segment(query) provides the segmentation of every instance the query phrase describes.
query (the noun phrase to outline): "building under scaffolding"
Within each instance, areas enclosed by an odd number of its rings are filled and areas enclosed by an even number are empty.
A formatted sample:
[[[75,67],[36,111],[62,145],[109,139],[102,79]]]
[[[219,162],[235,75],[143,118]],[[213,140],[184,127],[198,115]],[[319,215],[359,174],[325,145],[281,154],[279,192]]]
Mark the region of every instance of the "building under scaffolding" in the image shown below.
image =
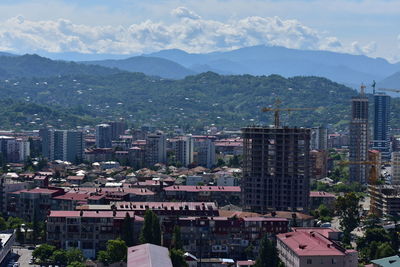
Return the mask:
[[[352,98],[352,118],[350,124],[350,136],[349,157],[349,161],[354,162],[363,162],[368,160],[368,148],[369,142],[368,129],[368,97],[364,93],[364,86],[362,86],[360,95]],[[365,184],[367,181],[369,167],[367,165],[359,164],[350,165],[350,180],[355,182],[359,182]]]
[[[376,215],[380,217],[388,215],[398,216],[400,213],[400,185],[368,185],[368,189],[370,196],[370,203],[371,205],[370,210]]]
[[[277,127],[273,128],[257,126],[242,128],[243,138],[243,171],[242,190],[244,205],[244,209],[256,212],[263,213],[276,210],[288,210],[292,211],[301,210],[307,210],[309,195],[310,167],[309,155],[310,147],[310,130],[302,128]]]

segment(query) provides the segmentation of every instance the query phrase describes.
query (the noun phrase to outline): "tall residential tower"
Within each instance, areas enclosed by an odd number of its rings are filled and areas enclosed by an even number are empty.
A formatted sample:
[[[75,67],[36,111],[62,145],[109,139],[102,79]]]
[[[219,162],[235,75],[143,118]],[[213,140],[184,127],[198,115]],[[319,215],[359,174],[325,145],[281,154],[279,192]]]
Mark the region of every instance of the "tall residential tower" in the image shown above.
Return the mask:
[[[309,197],[310,165],[309,157],[310,147],[310,129],[279,127],[275,128],[261,127],[248,127],[242,129],[243,139],[243,171],[242,190],[244,205],[245,209],[260,213],[264,213],[275,210],[286,210],[290,211],[303,210],[307,210]]]
[[[367,97],[364,92],[365,86],[362,85],[360,94],[357,96],[352,98],[352,115],[350,125],[350,135],[349,158],[349,162],[355,162],[359,163],[350,165],[350,180],[355,182],[366,183],[367,181],[369,167],[364,164],[358,164],[364,161],[368,161],[368,149],[369,141],[368,130],[369,132],[368,123],[368,106],[369,102]]]

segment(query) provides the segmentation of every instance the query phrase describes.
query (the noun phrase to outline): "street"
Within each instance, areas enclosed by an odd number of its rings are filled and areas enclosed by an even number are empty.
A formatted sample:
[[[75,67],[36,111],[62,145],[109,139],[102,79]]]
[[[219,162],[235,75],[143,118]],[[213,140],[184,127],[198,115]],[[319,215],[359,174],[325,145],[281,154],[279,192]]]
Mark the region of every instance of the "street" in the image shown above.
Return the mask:
[[[20,247],[15,246],[14,248],[13,246],[13,253],[17,255],[18,259],[16,262],[18,262],[20,267],[25,267],[40,266],[38,265],[28,264],[32,256],[32,251],[34,250],[30,250],[26,248]]]

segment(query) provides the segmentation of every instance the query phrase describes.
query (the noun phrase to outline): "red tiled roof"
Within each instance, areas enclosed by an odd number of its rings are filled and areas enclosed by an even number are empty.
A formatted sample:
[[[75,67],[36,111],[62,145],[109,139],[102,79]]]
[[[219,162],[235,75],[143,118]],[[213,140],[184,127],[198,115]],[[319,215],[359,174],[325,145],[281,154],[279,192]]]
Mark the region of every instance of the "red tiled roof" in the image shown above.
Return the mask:
[[[101,200],[99,199],[105,198],[105,195],[103,194],[99,195],[93,195],[88,198],[90,200]]]
[[[341,256],[346,254],[351,251],[344,251],[343,249],[339,249],[335,244],[323,235],[317,231],[313,231],[309,233],[305,231],[297,231],[277,235],[277,238],[290,248],[293,252],[299,256]]]
[[[60,192],[62,192],[63,189],[59,188],[59,189],[39,188],[35,188],[33,189],[29,189],[31,190],[26,189],[18,191],[12,192],[12,194],[30,193],[35,194],[54,194]]]
[[[99,193],[105,193],[120,192],[138,195],[152,195],[156,194],[152,191],[148,189],[140,188],[131,188],[123,187],[125,188],[111,187],[103,188],[85,187],[82,187],[78,188],[74,188],[69,190],[69,192],[86,192],[93,193],[97,191]]]
[[[69,176],[65,179],[70,180],[76,180],[77,181],[84,180],[85,177],[83,176]]]
[[[51,172],[47,172],[41,171],[43,172],[37,172],[38,175],[45,176],[51,176],[54,174]]]
[[[244,217],[243,220],[246,221],[251,221],[249,222],[254,221],[281,221],[285,222],[289,221],[285,218],[269,217]]]
[[[237,261],[237,266],[242,267],[249,266],[253,266],[255,263],[255,261],[249,260],[245,261]]]
[[[81,193],[66,193],[64,194],[59,196],[53,197],[53,199],[60,200],[71,200],[80,201],[87,200],[90,196],[89,194]]]
[[[292,227],[292,230],[296,232],[305,232],[309,234],[312,232],[317,232],[326,237],[327,238],[329,238],[329,233],[336,232],[341,232],[333,228],[329,228],[313,227]]]
[[[202,209],[203,205],[207,210],[217,210],[217,207],[214,202],[117,202],[115,204],[118,210],[124,209],[129,210],[146,210],[147,208],[151,209],[170,210],[195,210]]]
[[[222,146],[229,147],[242,147],[243,145],[243,143],[241,142],[215,142],[215,146],[218,147],[224,147]]]
[[[296,218],[302,220],[311,220],[315,217],[302,213],[298,212],[284,211],[277,211],[275,212],[276,216],[274,217],[286,218],[291,220],[293,217],[293,213],[297,214],[296,215]],[[272,217],[272,214],[270,213],[268,214],[265,215],[271,217]]]
[[[202,192],[206,191],[217,192],[241,192],[241,190],[240,186],[199,186],[181,185],[176,185],[172,186],[166,187],[163,189],[166,191],[177,191],[196,192]]]
[[[120,211],[116,211],[115,216],[113,211],[58,211],[52,210],[48,216],[49,217],[75,217],[96,218],[119,218],[117,219],[125,218],[127,212],[128,212],[131,217],[135,217],[135,220],[141,221],[144,218],[137,216],[135,216],[133,211]]]
[[[35,175],[34,180],[46,180],[47,178],[47,176],[36,176]]]

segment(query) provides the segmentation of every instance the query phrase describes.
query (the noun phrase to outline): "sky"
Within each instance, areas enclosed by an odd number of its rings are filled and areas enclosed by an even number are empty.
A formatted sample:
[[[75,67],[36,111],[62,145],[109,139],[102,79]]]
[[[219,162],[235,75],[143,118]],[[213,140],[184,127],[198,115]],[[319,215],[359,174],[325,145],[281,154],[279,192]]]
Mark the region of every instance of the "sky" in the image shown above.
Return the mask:
[[[165,49],[180,49],[194,53],[204,53],[216,51],[226,51],[254,45],[276,45],[291,48],[311,50],[324,50],[386,58],[390,62],[400,62],[400,0],[184,0],[29,0],[1,0],[0,5],[0,51],[19,53],[36,53],[42,51],[54,53],[73,52],[96,54],[122,54],[131,55],[154,52]]]

